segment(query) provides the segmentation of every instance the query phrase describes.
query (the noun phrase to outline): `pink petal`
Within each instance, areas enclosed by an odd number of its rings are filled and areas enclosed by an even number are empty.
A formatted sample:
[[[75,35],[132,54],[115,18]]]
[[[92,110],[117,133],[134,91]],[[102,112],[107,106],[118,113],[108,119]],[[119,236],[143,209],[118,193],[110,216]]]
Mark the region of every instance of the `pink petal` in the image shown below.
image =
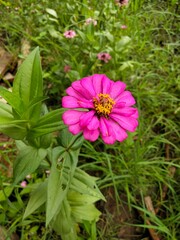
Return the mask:
[[[115,108],[121,108],[125,107],[126,103],[124,102],[117,102],[119,103],[114,103],[116,104],[112,107]]]
[[[74,135],[75,135],[81,132],[82,130],[79,124],[80,123],[77,123],[73,125],[70,125],[68,129],[69,129],[70,132]]]
[[[87,99],[83,97],[85,96],[81,95],[81,93],[76,91],[73,87],[70,87],[66,89],[66,93],[70,96],[74,97],[78,99],[80,98]]]
[[[93,85],[92,80],[92,76],[89,77],[86,77],[82,79],[81,80],[81,84],[83,88],[84,88],[90,93],[91,97],[97,96],[96,95]]]
[[[92,80],[95,92],[96,92],[96,94],[102,93],[102,80],[104,76],[104,74],[94,74]]]
[[[77,92],[74,88],[70,87],[67,89],[66,88],[66,93],[71,96],[76,98],[78,103],[79,103],[80,107],[87,108],[93,108],[94,106],[92,100],[91,101],[86,99],[81,93]]]
[[[105,74],[102,80],[102,93],[108,94],[109,92],[110,94],[112,83],[113,83]]]
[[[99,129],[100,127],[101,136],[103,140],[106,144],[113,144],[116,140],[116,136],[109,120],[110,119],[106,120],[108,119],[102,117],[101,119],[100,117],[100,124]]]
[[[120,126],[126,130],[131,131],[129,132],[134,132],[137,126],[138,126],[138,122],[135,118],[131,117],[126,117],[113,113],[111,114],[111,118],[115,120]]]
[[[134,114],[133,113],[131,117],[135,118],[136,120],[139,116],[139,114],[137,108]]]
[[[111,113],[114,113],[127,117],[131,116],[137,112],[137,109],[130,107],[128,107],[120,108],[115,107],[113,108]]]
[[[118,124],[114,121],[111,119],[109,119],[111,125],[115,134],[117,140],[121,142],[125,140],[128,136],[125,130],[118,125],[120,124]]]
[[[134,98],[131,93],[132,92],[126,91],[123,92],[117,97],[116,102],[119,103],[124,102],[125,104],[125,106],[131,106],[135,104],[136,103]]]
[[[70,96],[64,96],[62,99],[62,106],[65,108],[94,108],[93,102],[89,100],[87,100],[83,98],[78,97],[80,98],[78,100],[77,98]]]
[[[124,82],[118,81],[116,82],[115,82],[112,84],[110,96],[111,96],[115,101],[117,97],[123,92],[126,87],[126,84]]]
[[[126,139],[128,135],[127,134],[125,130],[119,126],[116,122],[111,119],[107,119],[109,120],[105,120],[106,126],[108,122],[109,126],[109,128],[112,130],[108,131],[111,133],[107,136],[108,135],[104,136],[102,134],[102,137],[103,141],[107,144],[115,144],[113,143],[117,140],[121,142]]]
[[[116,140],[116,137],[113,135],[109,135],[111,136],[102,136],[103,141],[107,144],[114,144]]]
[[[106,137],[111,135],[112,133],[112,129],[110,125],[109,124],[108,120],[105,119],[107,118],[101,117],[100,120],[99,124],[100,132],[102,136],[106,136]]]
[[[78,123],[80,118],[84,113],[85,115],[85,112],[73,110],[67,110],[67,111],[63,113],[62,118],[63,122],[68,125],[70,125]]]
[[[77,93],[84,97],[86,99],[92,99],[92,97],[90,93],[85,89],[83,88],[81,84],[81,80],[77,80],[79,81],[74,81],[71,86],[73,87],[73,89],[77,91]]]
[[[94,130],[99,128],[99,121],[97,117],[97,116],[94,115],[91,120],[89,124],[88,123],[87,127],[89,130]]]
[[[95,111],[91,111],[87,112],[80,117],[80,127],[82,128],[86,128],[87,126],[91,121],[95,113]]]
[[[62,106],[65,108],[79,108],[80,106],[78,103],[76,98],[69,96],[64,96],[62,99]]]
[[[84,129],[83,131],[83,135],[86,140],[94,141],[98,139],[99,135],[99,130],[98,129],[94,130],[92,130]]]
[[[85,108],[94,108],[94,105],[92,101],[88,100],[82,100],[84,99],[80,100],[77,101],[80,107]]]

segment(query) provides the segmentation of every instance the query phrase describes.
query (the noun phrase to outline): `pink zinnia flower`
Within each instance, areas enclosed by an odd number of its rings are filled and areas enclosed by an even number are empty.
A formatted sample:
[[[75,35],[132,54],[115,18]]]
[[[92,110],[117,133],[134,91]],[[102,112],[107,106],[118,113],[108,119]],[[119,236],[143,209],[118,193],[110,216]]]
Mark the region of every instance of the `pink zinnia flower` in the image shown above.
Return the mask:
[[[121,29],[127,29],[127,26],[125,25],[121,25]]]
[[[74,38],[76,36],[76,32],[72,30],[69,30],[67,31],[63,34],[66,38]]]
[[[21,185],[21,187],[25,188],[27,186],[27,182],[26,181],[22,181],[20,185]]]
[[[128,5],[129,0],[115,0],[116,4],[120,6],[124,6]]]
[[[88,18],[87,20],[86,18],[85,25],[89,25],[91,22],[95,27],[97,25],[97,21],[91,18]]]
[[[71,70],[71,66],[67,65],[65,66],[64,67],[64,72],[67,73]]]
[[[62,106],[69,109],[64,113],[62,118],[65,124],[69,126],[69,130],[73,135],[83,132],[83,135],[86,140],[94,141],[98,139],[99,135],[102,137],[103,141],[107,144],[113,144],[116,140],[121,142],[126,139],[128,135],[127,135],[126,131],[134,132],[138,125],[138,110],[131,106],[135,104],[135,100],[130,91],[125,91],[126,84],[120,81],[114,82],[107,77],[106,75],[102,74],[95,74],[76,81],[65,91],[69,95],[62,98]]]
[[[111,55],[108,53],[101,53],[97,54],[98,59],[105,62],[106,63],[111,59]]]

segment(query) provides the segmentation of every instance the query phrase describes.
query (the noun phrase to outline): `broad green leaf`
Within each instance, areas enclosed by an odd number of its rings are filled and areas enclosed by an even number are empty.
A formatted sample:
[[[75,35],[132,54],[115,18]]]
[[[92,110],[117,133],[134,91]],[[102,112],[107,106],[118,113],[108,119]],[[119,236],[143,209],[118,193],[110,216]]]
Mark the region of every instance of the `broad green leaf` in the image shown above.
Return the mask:
[[[39,186],[34,190],[32,191],[31,196],[30,198],[24,214],[23,219],[24,219],[31,214],[36,210],[42,205],[46,202],[47,198],[47,181],[44,182],[37,185]]]
[[[45,135],[49,133],[55,132],[59,130],[61,130],[65,128],[66,128],[66,127],[62,121],[58,121],[60,122],[55,122],[53,123],[37,127],[34,127],[29,130],[27,138],[31,137],[34,138],[39,137]]]
[[[88,194],[82,194],[82,193],[71,190],[69,190],[68,193],[68,200],[71,206],[77,206],[88,205],[92,204],[101,199],[102,198],[98,196],[94,196],[87,193]]]
[[[81,31],[80,30],[76,30],[78,34],[82,39],[84,41],[86,41],[86,35]]]
[[[105,199],[104,197],[98,188],[96,184],[96,180],[98,179],[92,176],[91,176],[82,170],[78,168],[77,167],[73,178],[71,184],[70,189],[80,193],[83,194],[88,194],[88,195],[96,198],[98,199],[96,200],[101,199],[105,201]]]
[[[15,141],[17,149],[20,151],[21,149],[26,147],[27,146],[24,142],[20,140],[17,140]]]
[[[30,174],[36,170],[40,164],[42,160],[46,157],[47,153],[48,152],[44,149],[38,149],[30,146],[26,146],[22,148],[19,154],[14,162],[14,169],[13,167],[14,173],[14,184],[22,180],[29,174]]]
[[[12,107],[10,105],[2,103],[1,101],[0,104],[0,128],[1,130],[1,125],[3,125],[10,122],[14,120],[14,118],[12,114]]]
[[[48,99],[48,97],[42,96],[40,97],[34,98],[29,104],[29,105],[26,110],[23,114],[22,118],[25,118],[26,119],[29,115],[31,120],[32,119],[34,118],[30,116],[30,114],[33,115],[34,113],[34,111],[30,111],[30,110],[34,110],[34,109],[38,104],[47,99]]]
[[[19,115],[22,111],[22,103],[20,99],[21,98],[17,98],[12,94],[13,93],[7,90],[7,89],[1,86],[0,87],[0,96],[1,96],[8,102],[11,107],[15,109],[15,110]]]
[[[60,211],[56,218],[56,220],[53,224],[53,227],[54,229],[56,225],[57,227],[57,228],[61,234],[68,234],[71,230],[71,221],[72,223],[71,216],[71,209],[66,197],[65,197],[63,201],[62,202],[61,210]],[[62,220],[63,218],[63,222]]]
[[[59,144],[63,146],[64,148],[69,149],[76,150],[80,148],[84,140],[84,139],[81,134],[77,135],[74,135],[69,132],[67,128],[66,128],[62,130],[59,135],[57,139]]]
[[[7,135],[12,138],[17,139],[22,139],[26,136],[27,130],[27,121],[25,120],[15,120],[12,113],[12,108],[10,105],[6,104],[0,102],[0,132],[1,132]]]
[[[65,198],[62,203],[61,209],[58,214],[55,220],[55,221],[52,222],[52,227],[57,233],[61,235],[62,240],[77,240],[76,227],[76,225],[72,217],[71,216],[71,209],[69,204],[66,198]]]
[[[3,124],[0,124],[0,131],[6,135],[16,140],[20,140],[24,139],[25,135],[26,137],[27,131],[27,122],[23,120],[12,120],[8,122],[7,121]]]
[[[56,146],[58,147],[53,148],[53,158],[55,159],[59,159],[62,154],[63,156],[63,153],[67,150],[65,148],[61,146]]]
[[[22,64],[19,69],[15,77],[12,94],[13,94],[14,98],[20,99],[22,101],[21,108],[23,112],[27,110],[31,102],[38,97],[42,97],[42,90],[43,86],[42,77],[41,62],[40,64],[39,48],[37,47],[31,52]],[[34,106],[34,107],[30,109],[29,116],[30,114],[32,119],[33,120],[38,120],[40,116],[41,107],[41,103],[39,103]],[[32,116],[31,114],[33,112]]]
[[[51,37],[60,39],[61,37],[61,33],[54,28],[55,27],[51,25],[50,27],[49,25],[48,31],[51,36]]]
[[[2,201],[6,201],[8,197],[9,197],[13,190],[13,187],[9,186],[7,187],[6,187],[2,190],[0,190],[0,203]]]
[[[60,130],[64,128],[65,128],[65,126],[62,121],[61,118],[62,118],[62,114],[64,111],[64,109],[58,109],[50,112],[41,117],[38,121],[38,123],[30,127],[29,134],[28,138],[29,137],[38,137],[52,132]]]
[[[53,159],[50,176],[49,175],[48,182],[48,189],[47,202],[46,221],[46,225],[48,225],[52,219],[56,216],[61,207],[62,203],[62,202],[66,196],[71,183],[72,178],[74,174],[78,159],[78,151],[74,152],[65,152],[63,155],[62,164],[60,169],[57,168],[56,163],[57,159]]]
[[[106,30],[105,35],[108,39],[110,42],[114,42],[114,37],[108,30],[107,32]]]
[[[71,209],[73,218],[78,222],[83,222],[84,220],[91,221],[98,221],[99,219],[100,214],[101,216],[101,212],[98,210],[96,208],[93,204],[89,204],[89,205],[76,206],[72,206]]]
[[[131,42],[131,38],[127,36],[123,36],[118,42],[117,41],[115,45],[115,49],[118,53],[119,52],[123,50],[125,50],[125,47]]]
[[[34,127],[39,127],[42,126],[40,125],[45,126],[52,123],[53,122],[60,122],[61,120],[62,114],[63,114],[65,110],[61,108],[54,110],[50,112],[49,112],[41,117],[38,122],[38,123],[33,126]]]
[[[56,18],[58,18],[56,11],[54,9],[46,8],[46,12]]]
[[[86,36],[87,38],[91,43],[94,39],[94,26],[92,23],[86,26]]]

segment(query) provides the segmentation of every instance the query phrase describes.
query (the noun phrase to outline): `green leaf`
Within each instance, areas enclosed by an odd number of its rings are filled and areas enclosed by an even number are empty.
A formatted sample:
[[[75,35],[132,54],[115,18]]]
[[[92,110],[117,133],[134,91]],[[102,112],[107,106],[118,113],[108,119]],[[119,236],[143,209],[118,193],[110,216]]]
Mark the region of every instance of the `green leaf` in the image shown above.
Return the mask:
[[[59,170],[56,165],[56,159],[53,159],[50,176],[49,175],[48,182],[48,191],[47,202],[46,221],[46,227],[50,222],[57,214],[61,207],[63,201],[67,194],[72,178],[74,174],[78,159],[78,151],[75,152],[65,152],[63,155],[61,169]]]
[[[2,190],[0,190],[0,203],[2,201],[6,201],[7,199],[11,194],[13,190],[13,187],[9,186],[7,187],[6,187]]]
[[[81,134],[77,135],[75,135],[71,134],[67,128],[66,128],[62,130],[59,135],[57,139],[59,144],[63,146],[64,148],[69,149],[76,150],[80,148],[84,140],[83,136]]]
[[[56,218],[55,221],[52,222],[52,227],[57,233],[61,235],[62,240],[77,240],[76,227],[76,225],[74,221],[71,216],[71,209],[69,204],[66,198],[65,198],[62,203],[62,205],[61,209]]]
[[[0,125],[5,123],[6,121],[8,122],[12,120],[13,120],[12,109],[12,107],[10,105],[0,102]]]
[[[80,35],[80,36],[84,42],[85,40],[86,42],[86,35],[81,31],[77,29],[76,32],[77,30],[78,35]]]
[[[101,216],[101,212],[98,210],[96,208],[93,204],[88,204],[90,205],[75,206],[71,207],[72,215],[74,219],[78,222],[83,222],[84,220],[91,221],[98,221],[99,219],[100,214]]]
[[[35,108],[38,104],[47,99],[48,99],[48,97],[42,96],[40,97],[35,98],[29,103],[29,107],[28,105],[27,109],[23,114],[22,118],[27,118],[30,111],[31,110]],[[31,112],[32,116],[34,113],[35,112]],[[30,119],[32,119],[34,118],[30,116]]]
[[[46,12],[56,18],[58,18],[56,11],[52,9],[48,8],[46,8]]]
[[[20,99],[21,98],[17,98],[12,94],[13,93],[9,91],[5,88],[1,86],[0,87],[0,96],[1,96],[10,104],[12,108],[14,108],[17,113],[20,114],[22,111],[22,106],[21,108],[22,103]]]
[[[26,146],[22,148],[14,163],[14,184],[24,179],[27,175],[32,173],[37,169],[41,162],[46,156],[47,155],[47,151],[44,149],[38,149],[30,146]]]
[[[114,37],[109,31],[105,31],[105,35],[108,39],[110,42],[114,42]]]
[[[115,47],[115,51],[119,52],[125,49],[126,46],[131,42],[131,38],[127,36],[123,36],[117,43],[116,41]]]
[[[5,134],[12,138],[17,139],[23,139],[25,136],[27,132],[27,121],[25,120],[14,120],[14,118],[12,114],[12,108],[10,105],[6,104],[0,102],[0,131]]]
[[[9,119],[9,123],[6,119],[6,122],[0,124],[0,131],[10,137],[16,140],[20,140],[24,139],[25,135],[26,137],[27,131],[27,127],[26,129],[27,123],[27,121],[21,120],[12,120],[10,121]]]
[[[98,188],[96,184],[96,180],[98,179],[92,176],[91,176],[82,170],[78,168],[77,167],[73,178],[71,184],[70,189],[80,193],[83,194],[88,194],[90,196],[97,198],[97,200],[101,199],[105,201],[106,201],[104,197]]]
[[[31,126],[29,132],[28,137],[33,137],[33,138],[41,136],[52,132],[60,130],[66,127],[62,121],[61,122],[62,114],[64,111],[64,109],[56,109],[58,110],[54,110],[46,114],[39,119],[37,124]]]
[[[71,206],[76,206],[89,205],[96,202],[97,201],[101,199],[99,196],[94,196],[90,194],[86,193],[88,194],[82,194],[82,193],[71,190],[69,190],[68,193],[68,200]]]
[[[12,94],[15,99],[21,100],[21,106],[20,106],[22,110],[21,112],[26,112],[31,102],[38,97],[42,97],[42,87],[43,89],[42,74],[41,65],[40,61],[39,48],[37,47],[31,52],[22,64],[19,69],[15,77]],[[40,116],[41,108],[41,103],[39,103],[29,110],[29,117],[30,115],[32,120],[38,120]],[[34,113],[31,115],[32,111]]]
[[[24,214],[23,219],[24,219],[31,214],[36,210],[42,205],[46,202],[47,198],[47,181],[44,182],[37,185],[39,186],[34,190],[32,191],[31,196],[30,198]]]

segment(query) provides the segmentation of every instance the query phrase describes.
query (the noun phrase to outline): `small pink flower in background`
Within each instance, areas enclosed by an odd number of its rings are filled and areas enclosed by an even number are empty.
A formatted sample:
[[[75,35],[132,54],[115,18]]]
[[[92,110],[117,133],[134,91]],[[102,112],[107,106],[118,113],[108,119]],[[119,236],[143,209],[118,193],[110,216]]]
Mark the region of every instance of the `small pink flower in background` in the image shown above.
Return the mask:
[[[95,27],[97,25],[97,21],[91,18],[88,18],[87,20],[86,18],[85,25],[89,25],[91,22]]]
[[[71,66],[67,65],[65,66],[64,67],[64,72],[67,73],[71,70]]]
[[[121,25],[121,29],[127,29],[127,26],[125,25]]]
[[[120,6],[127,6],[129,1],[130,0],[115,0],[115,2],[118,6],[122,7]]]
[[[106,63],[112,58],[110,54],[108,53],[99,53],[98,55],[97,53],[97,58],[100,60],[105,62]]]
[[[128,135],[127,135],[126,131],[134,132],[138,125],[138,110],[132,106],[135,104],[135,100],[130,91],[125,91],[126,84],[120,81],[114,82],[107,77],[106,75],[102,74],[95,74],[76,81],[65,91],[69,95],[62,98],[62,106],[65,108],[69,108],[69,110],[65,111],[62,117],[65,124],[69,126],[69,130],[73,135],[83,132],[83,135],[86,140],[94,141],[98,139],[99,135],[102,137],[103,141],[107,144],[113,144],[116,140],[121,142],[126,139]]]
[[[70,30],[66,31],[63,35],[67,38],[74,38],[76,36],[76,32],[73,30]]]
[[[20,185],[21,185],[21,187],[25,188],[27,186],[27,182],[26,181],[22,181]]]

